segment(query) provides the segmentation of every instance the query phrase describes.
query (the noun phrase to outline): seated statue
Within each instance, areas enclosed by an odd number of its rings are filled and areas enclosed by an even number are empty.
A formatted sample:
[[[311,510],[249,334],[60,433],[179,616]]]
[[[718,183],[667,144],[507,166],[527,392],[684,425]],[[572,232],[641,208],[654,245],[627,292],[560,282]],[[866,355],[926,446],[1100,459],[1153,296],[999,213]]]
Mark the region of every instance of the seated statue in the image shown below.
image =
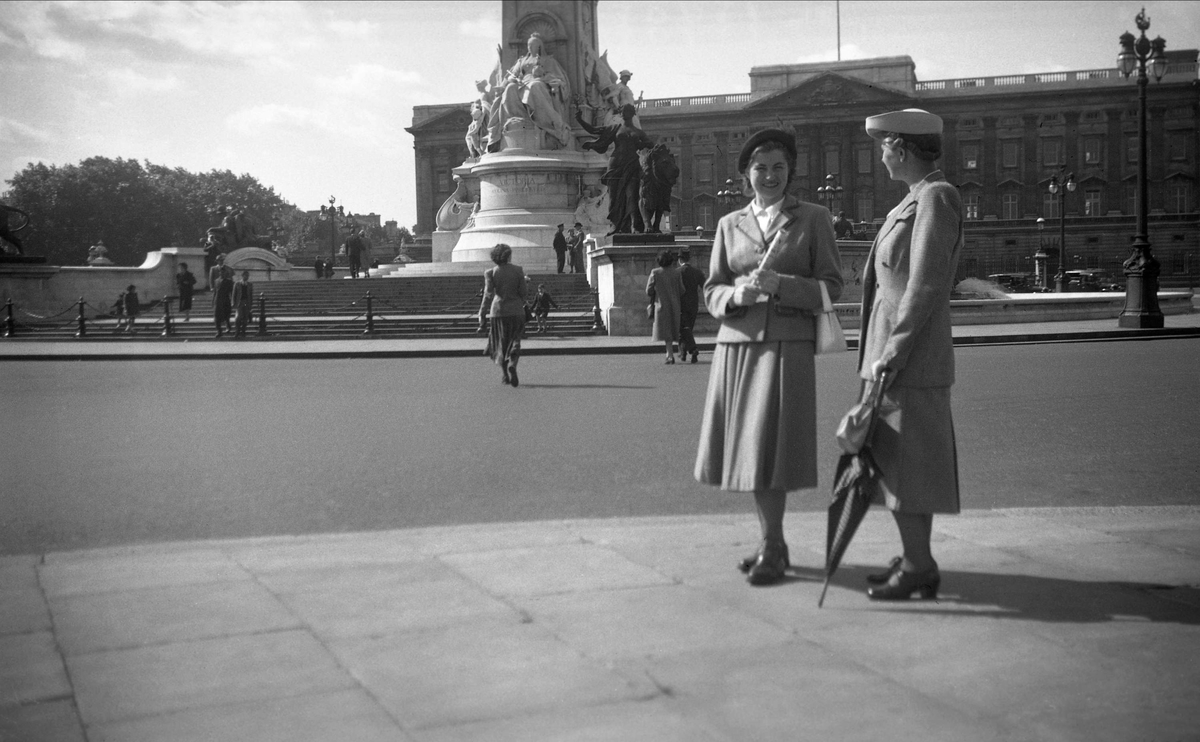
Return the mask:
[[[534,33],[527,41],[527,54],[519,58],[500,83],[500,93],[494,102],[488,123],[488,151],[499,151],[505,125],[513,118],[529,121],[555,139],[562,148],[572,148],[573,141],[567,119],[571,94],[568,78],[557,60],[545,53],[545,44],[540,34]],[[497,51],[502,54],[502,48],[497,46]]]

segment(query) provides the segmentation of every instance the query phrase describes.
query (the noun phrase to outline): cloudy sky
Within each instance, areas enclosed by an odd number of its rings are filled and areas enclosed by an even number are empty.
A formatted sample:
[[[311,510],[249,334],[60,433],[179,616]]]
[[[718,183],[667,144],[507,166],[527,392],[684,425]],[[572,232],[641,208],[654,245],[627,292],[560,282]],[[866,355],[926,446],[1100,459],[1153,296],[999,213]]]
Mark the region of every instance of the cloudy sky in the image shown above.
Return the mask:
[[[197,171],[223,168],[252,175],[301,208],[313,209],[334,195],[353,212],[375,212],[409,226],[415,221],[412,138],[402,129],[412,123],[412,106],[470,100],[477,80],[491,69],[500,35],[500,1],[480,2],[5,2],[0,29],[0,180],[6,180],[31,162],[65,165],[96,155],[131,158]],[[843,59],[910,54],[920,80],[1107,67],[1114,65],[1120,33],[1132,29],[1140,5],[1120,2],[846,2],[840,4]],[[614,65],[634,71],[631,87],[648,98],[748,91],[750,66],[837,59],[837,7],[834,2],[631,2],[601,0],[598,12],[600,43]],[[1150,2],[1151,34],[1165,36],[1170,50],[1200,47],[1200,16],[1194,2]]]

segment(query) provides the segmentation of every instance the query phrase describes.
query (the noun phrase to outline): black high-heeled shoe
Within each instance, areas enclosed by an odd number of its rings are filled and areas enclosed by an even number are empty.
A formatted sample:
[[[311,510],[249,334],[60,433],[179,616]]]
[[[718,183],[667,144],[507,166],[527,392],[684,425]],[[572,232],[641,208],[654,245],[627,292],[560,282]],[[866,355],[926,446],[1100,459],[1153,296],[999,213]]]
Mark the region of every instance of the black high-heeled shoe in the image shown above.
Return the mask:
[[[765,545],[765,541],[756,552],[743,558],[738,564],[738,569],[744,573],[749,573],[751,569],[758,560]],[[785,541],[782,545],[782,555],[785,568],[791,567],[787,544]]]
[[[900,571],[904,559],[900,556],[896,556],[890,561],[886,570],[882,572],[867,575],[866,579],[869,584],[880,585],[888,582],[894,574]]]
[[[758,557],[748,572],[747,579],[750,584],[757,586],[769,585],[779,582],[785,577],[788,564],[785,554],[787,545],[781,541],[769,541],[764,543]]]
[[[940,574],[936,565],[930,569],[923,572],[910,572],[900,571],[894,574],[885,585],[869,588],[867,592],[869,598],[873,600],[908,600],[914,592],[919,592],[921,599],[936,599],[940,583]]]

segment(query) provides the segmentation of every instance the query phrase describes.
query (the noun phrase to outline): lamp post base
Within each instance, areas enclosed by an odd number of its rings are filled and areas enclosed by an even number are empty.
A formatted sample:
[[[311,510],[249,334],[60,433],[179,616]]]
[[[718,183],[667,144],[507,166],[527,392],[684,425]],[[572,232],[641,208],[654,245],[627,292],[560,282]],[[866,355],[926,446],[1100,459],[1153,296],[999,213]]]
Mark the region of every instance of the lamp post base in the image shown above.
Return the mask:
[[[1160,265],[1156,258],[1152,255],[1149,243],[1138,239],[1134,246],[1134,253],[1124,262],[1124,273],[1127,279],[1125,306],[1118,320],[1119,327],[1128,328],[1163,328],[1164,318],[1158,302],[1158,280]]]

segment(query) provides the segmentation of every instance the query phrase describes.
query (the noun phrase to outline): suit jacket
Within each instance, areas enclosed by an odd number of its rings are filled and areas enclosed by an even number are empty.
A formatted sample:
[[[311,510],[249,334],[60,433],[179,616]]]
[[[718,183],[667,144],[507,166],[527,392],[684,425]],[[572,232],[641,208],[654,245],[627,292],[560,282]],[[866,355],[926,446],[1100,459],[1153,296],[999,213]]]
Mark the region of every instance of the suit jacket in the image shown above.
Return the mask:
[[[234,282],[232,294],[232,306],[236,309],[244,311],[252,310],[253,296],[253,282],[245,281]]]
[[[556,232],[553,239],[553,249],[559,254],[564,254],[568,248],[566,238],[562,232]]]
[[[688,263],[682,263],[678,266],[683,284],[683,293],[681,297],[681,311],[685,313],[697,314],[699,306],[699,294],[705,280],[704,272]]]
[[[763,234],[750,206],[729,214],[719,221],[711,254],[709,276],[704,285],[705,302],[710,314],[722,321],[716,342],[754,342],[811,340],[815,338],[814,315],[823,305],[818,281],[825,281],[832,301],[841,295],[842,283],[841,267],[830,212],[824,207],[800,201],[788,194],[768,235]],[[778,292],[767,301],[748,307],[734,307],[730,303],[736,285],[749,281],[748,275],[758,267],[770,244],[777,239],[779,243],[766,266],[782,274]]]
[[[525,317],[524,309],[527,292],[527,282],[522,267],[507,263],[488,269],[485,273],[484,294],[480,309],[481,318],[485,314],[490,317]]]
[[[859,356],[859,376],[869,380],[872,364],[881,358],[895,373],[893,384],[912,387],[949,387],[955,378],[949,302],[963,241],[962,202],[957,188],[946,181],[940,169],[915,185],[891,213],[879,231],[865,266]]]

